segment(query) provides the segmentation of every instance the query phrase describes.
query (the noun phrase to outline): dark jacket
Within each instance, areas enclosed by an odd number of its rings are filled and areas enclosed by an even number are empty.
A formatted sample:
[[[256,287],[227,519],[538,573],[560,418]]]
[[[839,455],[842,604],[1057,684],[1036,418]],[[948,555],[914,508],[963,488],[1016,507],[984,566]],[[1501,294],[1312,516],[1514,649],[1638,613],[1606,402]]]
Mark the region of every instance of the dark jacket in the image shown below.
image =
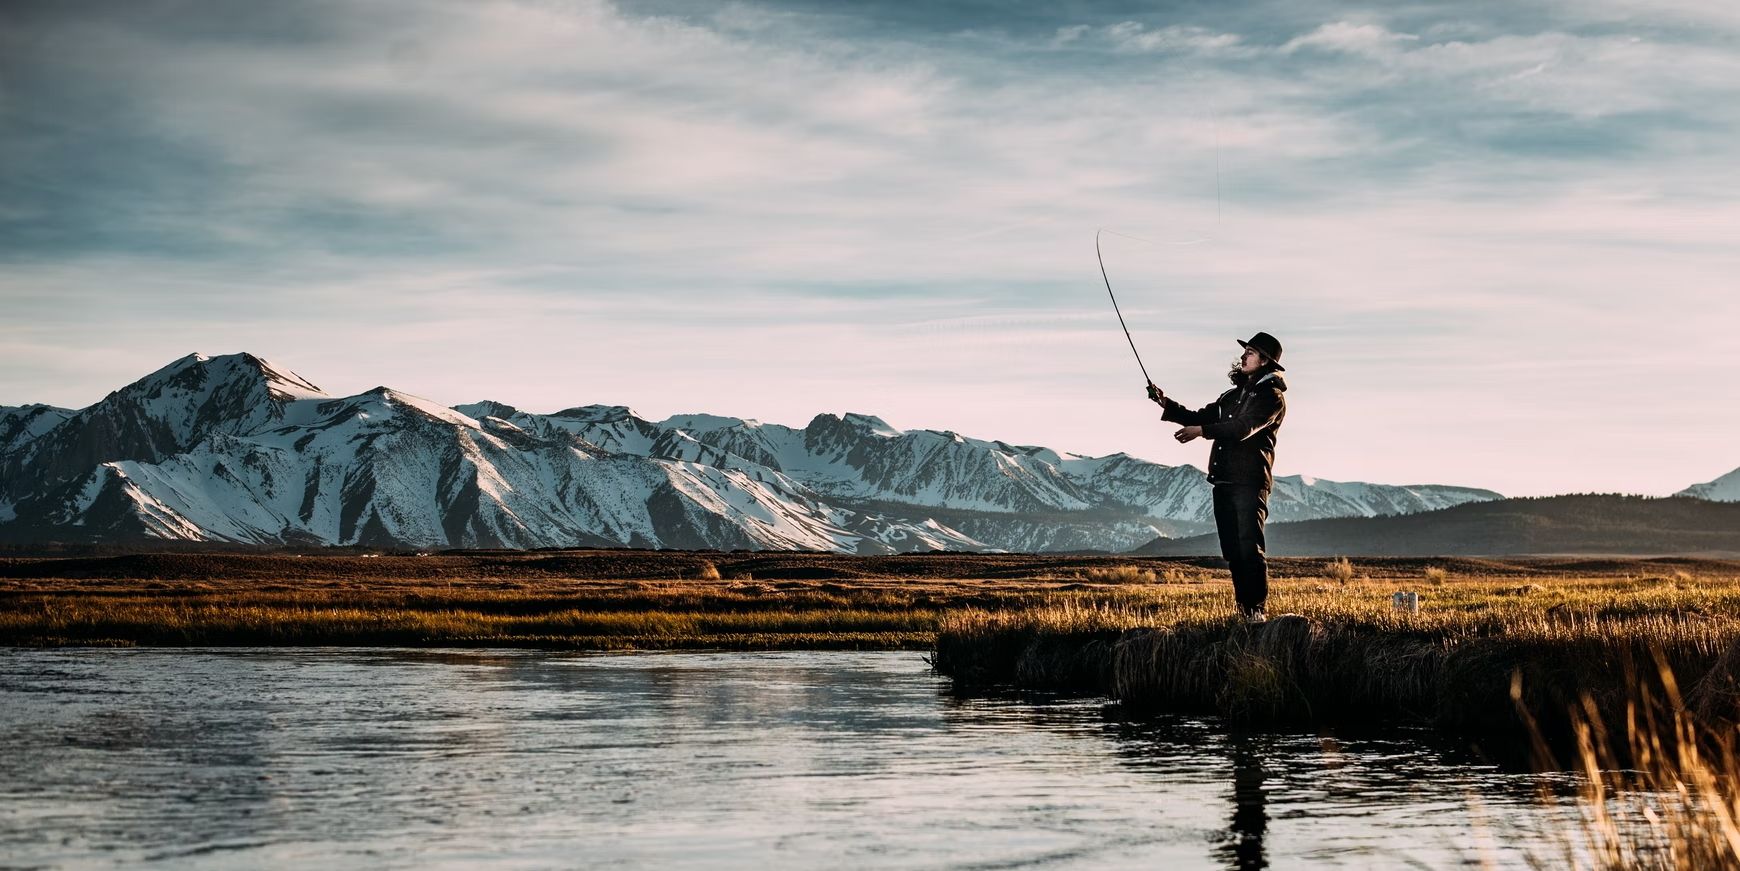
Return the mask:
[[[1280,372],[1270,372],[1248,387],[1235,387],[1225,392],[1212,404],[1194,411],[1170,398],[1163,400],[1163,419],[1186,426],[1202,426],[1204,437],[1213,441],[1207,475],[1211,483],[1253,484],[1272,490],[1275,438],[1286,413],[1285,380]]]

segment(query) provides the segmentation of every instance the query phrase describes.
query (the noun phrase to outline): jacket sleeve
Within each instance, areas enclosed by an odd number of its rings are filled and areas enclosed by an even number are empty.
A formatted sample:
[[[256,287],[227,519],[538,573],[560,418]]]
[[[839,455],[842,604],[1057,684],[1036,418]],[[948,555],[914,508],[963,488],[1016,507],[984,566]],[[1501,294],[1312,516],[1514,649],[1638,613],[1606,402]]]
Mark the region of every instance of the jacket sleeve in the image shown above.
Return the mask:
[[[1162,419],[1168,421],[1178,423],[1185,426],[1204,425],[1215,422],[1218,417],[1218,402],[1194,411],[1170,398],[1165,398],[1162,403],[1163,410]]]
[[[1204,437],[1216,440],[1242,441],[1274,424],[1285,411],[1285,401],[1281,391],[1272,389],[1257,393],[1236,412],[1225,420],[1202,425]]]

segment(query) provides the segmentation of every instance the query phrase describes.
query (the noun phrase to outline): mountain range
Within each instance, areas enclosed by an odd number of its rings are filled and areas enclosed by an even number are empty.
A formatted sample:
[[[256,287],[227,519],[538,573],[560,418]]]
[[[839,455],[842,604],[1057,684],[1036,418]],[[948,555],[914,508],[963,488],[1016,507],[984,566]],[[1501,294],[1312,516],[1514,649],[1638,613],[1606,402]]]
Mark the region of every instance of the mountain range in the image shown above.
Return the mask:
[[[1121,453],[1091,457],[932,430],[899,431],[871,414],[819,414],[802,428],[699,413],[650,421],[619,405],[587,405],[541,415],[490,400],[451,407],[383,386],[352,396],[331,396],[286,368],[246,353],[212,357],[184,356],[80,411],[43,405],[0,407],[0,541],[19,543],[178,540],[273,545],[353,545],[406,548],[607,546],[834,551],[864,553],[919,551],[1125,551],[1160,537],[1186,536],[1211,529],[1209,487],[1195,466],[1164,466]],[[1408,514],[1503,498],[1490,490],[1436,485],[1397,486],[1279,477],[1272,503],[1274,521]]]

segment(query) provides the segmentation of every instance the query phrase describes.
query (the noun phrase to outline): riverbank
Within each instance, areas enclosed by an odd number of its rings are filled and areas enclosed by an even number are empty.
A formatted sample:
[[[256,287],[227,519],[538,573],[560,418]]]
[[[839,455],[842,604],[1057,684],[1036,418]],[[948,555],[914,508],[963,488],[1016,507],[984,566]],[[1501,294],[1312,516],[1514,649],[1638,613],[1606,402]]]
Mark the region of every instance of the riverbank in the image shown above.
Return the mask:
[[[1217,714],[1236,724],[1329,726],[1387,721],[1425,723],[1464,733],[1515,733],[1527,709],[1548,732],[1563,733],[1572,706],[1592,711],[1609,723],[1621,723],[1640,686],[1663,692],[1661,670],[1669,669],[1690,710],[1705,721],[1740,720],[1740,576],[1680,574],[1663,576],[1571,577],[1522,584],[1477,580],[1414,588],[1422,599],[1418,614],[1393,610],[1389,598],[1394,582],[1283,582],[1271,596],[1272,620],[1252,627],[1228,618],[1221,603],[1177,594],[1157,603],[1058,604],[1020,611],[963,610],[946,616],[938,630],[935,666],[961,684],[1103,694],[1136,709]]]

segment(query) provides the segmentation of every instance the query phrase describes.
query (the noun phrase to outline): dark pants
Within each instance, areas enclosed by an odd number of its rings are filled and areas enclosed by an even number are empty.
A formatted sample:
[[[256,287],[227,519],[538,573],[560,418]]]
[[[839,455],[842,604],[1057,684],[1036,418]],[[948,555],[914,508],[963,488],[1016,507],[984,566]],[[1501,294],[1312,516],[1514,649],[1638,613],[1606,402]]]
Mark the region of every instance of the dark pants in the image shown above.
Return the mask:
[[[1235,595],[1240,611],[1246,613],[1264,608],[1268,590],[1264,529],[1267,515],[1269,491],[1258,485],[1230,484],[1214,484],[1213,489],[1213,509],[1223,556],[1230,565]]]

